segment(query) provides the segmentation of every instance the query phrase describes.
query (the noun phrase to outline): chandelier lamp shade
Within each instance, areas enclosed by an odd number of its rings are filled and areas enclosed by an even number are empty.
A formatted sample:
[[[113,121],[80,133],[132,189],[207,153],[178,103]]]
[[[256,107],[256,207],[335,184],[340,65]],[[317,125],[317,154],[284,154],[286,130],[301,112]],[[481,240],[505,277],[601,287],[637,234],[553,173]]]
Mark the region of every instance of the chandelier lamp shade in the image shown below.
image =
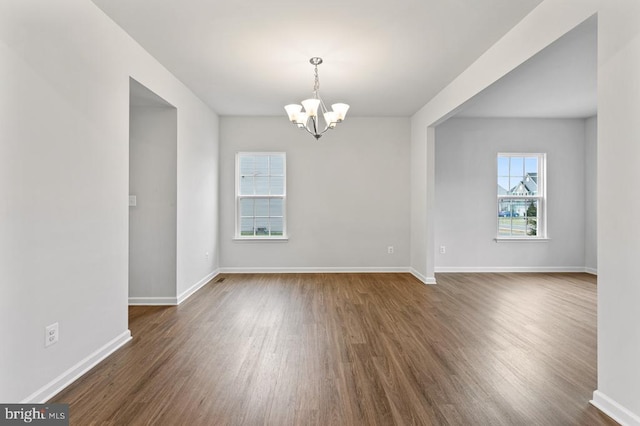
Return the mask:
[[[309,62],[314,66],[314,79],[313,97],[302,101],[301,104],[289,104],[284,107],[288,115],[290,121],[295,124],[298,128],[304,129],[318,140],[327,130],[335,128],[337,124],[343,121],[350,106],[343,103],[336,103],[331,106],[332,110],[328,110],[325,105],[319,94],[319,85],[318,66],[323,62],[322,58],[316,57],[312,57]],[[320,116],[322,116],[324,121],[323,125],[320,124]]]

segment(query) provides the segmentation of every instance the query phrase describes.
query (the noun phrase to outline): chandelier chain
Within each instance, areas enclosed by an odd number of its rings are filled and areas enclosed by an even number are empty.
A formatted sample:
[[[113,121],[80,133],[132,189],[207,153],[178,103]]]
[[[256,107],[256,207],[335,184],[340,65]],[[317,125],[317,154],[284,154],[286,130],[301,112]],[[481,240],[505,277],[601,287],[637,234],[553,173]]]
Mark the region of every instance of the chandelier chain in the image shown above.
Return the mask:
[[[318,97],[319,87],[319,80],[318,69],[317,65],[315,65],[314,70],[314,78],[315,76],[314,85],[314,89],[313,91],[316,96],[317,97]]]

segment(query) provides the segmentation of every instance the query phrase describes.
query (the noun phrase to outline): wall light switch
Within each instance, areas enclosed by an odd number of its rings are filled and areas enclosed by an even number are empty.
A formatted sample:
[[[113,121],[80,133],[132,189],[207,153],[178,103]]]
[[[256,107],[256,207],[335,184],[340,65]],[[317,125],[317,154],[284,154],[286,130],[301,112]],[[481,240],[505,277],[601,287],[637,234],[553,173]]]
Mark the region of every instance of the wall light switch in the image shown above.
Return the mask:
[[[137,206],[137,197],[134,195],[130,195],[129,198],[129,205],[130,207],[134,207]]]

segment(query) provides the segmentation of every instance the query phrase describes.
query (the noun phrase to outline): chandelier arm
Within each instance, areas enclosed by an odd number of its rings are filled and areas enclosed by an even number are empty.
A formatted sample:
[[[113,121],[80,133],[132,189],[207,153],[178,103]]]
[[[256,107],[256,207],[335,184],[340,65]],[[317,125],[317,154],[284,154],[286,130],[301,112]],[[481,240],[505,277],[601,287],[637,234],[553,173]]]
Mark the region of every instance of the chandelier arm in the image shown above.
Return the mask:
[[[308,128],[304,127],[305,130],[311,135],[318,139],[325,133],[331,128],[329,127],[325,128],[322,132],[315,133],[309,130]]]
[[[310,129],[308,125],[306,125],[303,127],[306,131],[317,139],[318,139],[331,128],[331,127],[327,125],[321,132],[318,132],[315,120],[312,119],[313,123],[313,131]]]
[[[305,127],[309,133],[310,133],[315,136],[317,133],[317,128],[316,117],[310,117],[312,128],[309,128],[309,124],[307,121],[307,125]]]
[[[328,112],[328,110],[325,105],[321,97],[318,94],[318,98],[320,101],[320,108],[323,114],[327,112]]]

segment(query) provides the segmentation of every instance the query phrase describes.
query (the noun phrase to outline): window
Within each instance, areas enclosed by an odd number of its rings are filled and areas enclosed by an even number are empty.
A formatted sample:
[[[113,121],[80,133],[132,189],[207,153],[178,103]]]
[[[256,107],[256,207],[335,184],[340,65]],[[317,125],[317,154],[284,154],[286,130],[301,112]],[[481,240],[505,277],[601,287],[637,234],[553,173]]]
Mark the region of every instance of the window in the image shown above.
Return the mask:
[[[546,206],[545,172],[546,160],[546,154],[532,154],[500,153],[497,157],[497,239],[539,239],[546,238],[545,210]]]
[[[265,152],[263,153],[237,153],[236,158],[236,239],[286,239],[286,223],[285,219],[286,203],[286,153]]]

